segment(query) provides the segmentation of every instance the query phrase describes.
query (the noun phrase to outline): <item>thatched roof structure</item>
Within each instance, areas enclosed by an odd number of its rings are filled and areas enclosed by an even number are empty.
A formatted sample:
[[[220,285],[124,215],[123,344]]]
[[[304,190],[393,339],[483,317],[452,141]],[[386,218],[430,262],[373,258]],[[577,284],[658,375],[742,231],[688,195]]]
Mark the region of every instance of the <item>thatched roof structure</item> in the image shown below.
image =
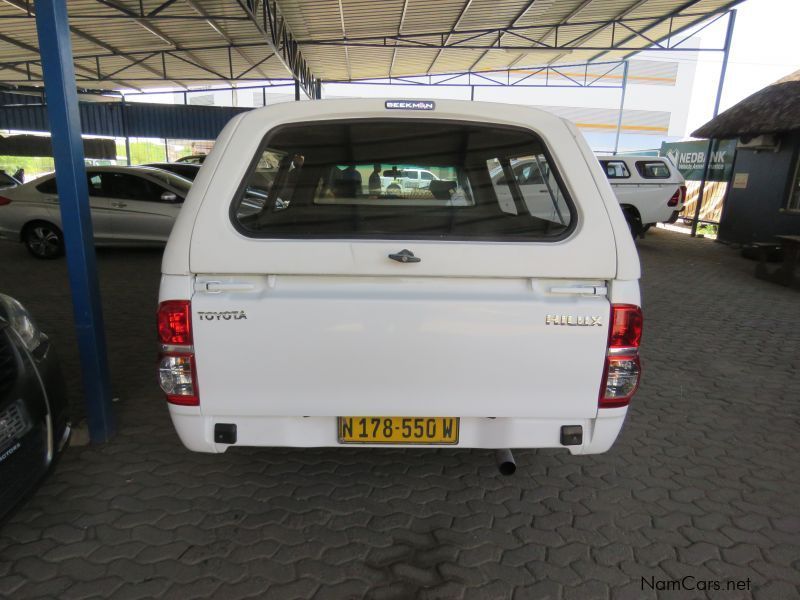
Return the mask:
[[[721,139],[726,138],[748,137],[763,134],[770,134],[800,129],[800,69],[753,94],[719,115],[692,133],[692,137]]]

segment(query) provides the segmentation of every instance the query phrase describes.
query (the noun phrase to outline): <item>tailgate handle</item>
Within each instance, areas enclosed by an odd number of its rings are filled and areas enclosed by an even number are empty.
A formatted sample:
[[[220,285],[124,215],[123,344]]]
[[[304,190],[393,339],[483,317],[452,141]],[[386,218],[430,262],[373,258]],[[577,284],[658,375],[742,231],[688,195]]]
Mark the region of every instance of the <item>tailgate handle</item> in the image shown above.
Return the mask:
[[[599,296],[606,296],[608,291],[606,286],[565,286],[563,287],[551,287],[549,291],[555,294],[584,295]]]
[[[407,263],[417,263],[421,262],[421,258],[415,257],[414,253],[406,249],[404,249],[399,252],[387,255],[389,258],[398,262]]]
[[[249,283],[231,282],[209,281],[204,282],[204,290],[210,293],[214,293],[246,291],[251,291],[255,289],[254,285]]]

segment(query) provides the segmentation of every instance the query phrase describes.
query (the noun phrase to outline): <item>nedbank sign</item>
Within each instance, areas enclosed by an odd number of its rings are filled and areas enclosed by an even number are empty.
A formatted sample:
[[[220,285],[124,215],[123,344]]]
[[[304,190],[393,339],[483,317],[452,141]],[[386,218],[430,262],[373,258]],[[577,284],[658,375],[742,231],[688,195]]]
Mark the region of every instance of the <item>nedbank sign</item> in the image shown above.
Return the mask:
[[[702,181],[705,157],[709,144],[705,141],[691,141],[670,143],[663,142],[660,151],[660,156],[667,156],[677,167],[685,179],[693,181]],[[715,142],[712,147],[707,178],[708,181],[729,181],[731,175],[736,143],[734,139]]]

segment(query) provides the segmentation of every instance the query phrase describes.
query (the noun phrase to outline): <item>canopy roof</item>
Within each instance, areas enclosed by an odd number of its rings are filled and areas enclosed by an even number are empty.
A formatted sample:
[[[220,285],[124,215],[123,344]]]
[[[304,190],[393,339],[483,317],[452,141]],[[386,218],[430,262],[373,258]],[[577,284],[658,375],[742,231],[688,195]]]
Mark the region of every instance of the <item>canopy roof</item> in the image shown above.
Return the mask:
[[[715,15],[722,14],[739,0],[266,0],[68,0],[76,78],[87,87],[117,89],[192,85],[296,77],[308,92],[317,80],[335,81],[462,72],[478,72],[537,66],[618,60],[654,44],[674,48],[684,30]],[[27,0],[1,0],[0,5],[0,82],[34,85],[42,84],[33,3]]]
[[[729,138],[776,133],[793,130],[800,130],[800,69],[753,94],[722,113],[691,134],[695,137],[708,138]]]

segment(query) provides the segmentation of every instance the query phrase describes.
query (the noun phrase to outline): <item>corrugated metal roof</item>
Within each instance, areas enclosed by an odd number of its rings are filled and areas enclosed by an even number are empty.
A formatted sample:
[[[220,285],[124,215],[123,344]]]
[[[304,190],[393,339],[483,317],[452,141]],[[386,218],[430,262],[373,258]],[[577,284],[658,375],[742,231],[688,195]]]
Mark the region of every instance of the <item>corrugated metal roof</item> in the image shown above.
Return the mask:
[[[294,61],[296,55],[270,43],[270,31],[276,26],[267,17],[276,11],[282,16],[276,21],[278,29],[292,32],[312,74],[326,81],[486,70],[620,59],[735,5],[734,0],[266,0],[176,0],[69,0],[75,70],[79,85],[114,89],[180,86],[290,77],[285,63]],[[36,27],[30,11],[35,4],[26,0],[5,0],[0,5],[0,83],[41,84]],[[607,50],[623,41],[625,49]]]

